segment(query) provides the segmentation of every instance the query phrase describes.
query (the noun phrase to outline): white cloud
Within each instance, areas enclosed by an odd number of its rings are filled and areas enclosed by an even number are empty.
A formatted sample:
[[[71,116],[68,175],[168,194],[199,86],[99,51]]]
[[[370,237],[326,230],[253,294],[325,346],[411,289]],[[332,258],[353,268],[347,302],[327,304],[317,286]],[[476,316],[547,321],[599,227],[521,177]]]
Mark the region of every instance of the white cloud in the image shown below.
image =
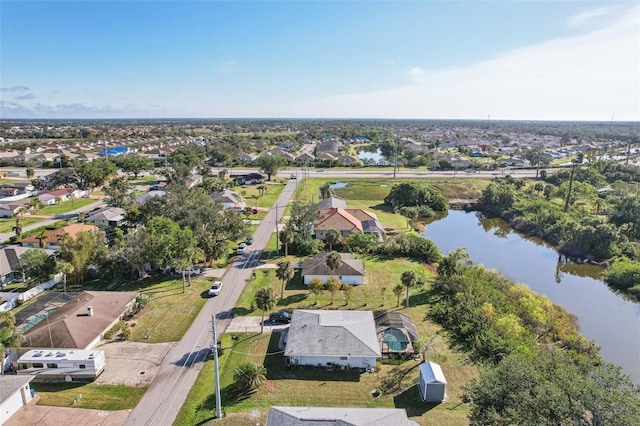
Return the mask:
[[[385,65],[393,65],[394,63],[394,61],[390,59],[385,59],[384,62]]]
[[[406,74],[413,77],[423,75],[427,72],[422,68],[418,67],[413,67],[408,70],[407,70]]]
[[[407,72],[412,76],[412,84],[387,90],[362,93],[352,93],[316,99],[300,107],[290,116],[374,118],[456,118],[479,119],[489,114],[497,119],[573,120],[606,120],[613,115],[619,120],[640,120],[640,63],[638,14],[640,7],[635,7],[608,26],[584,35],[558,39],[510,51],[490,59],[458,68],[422,72],[416,66]]]
[[[570,17],[566,20],[566,25],[572,28],[577,28],[582,27],[591,23],[595,20],[601,18],[605,17],[611,14],[615,11],[619,9],[619,7],[613,6],[609,6],[607,7],[603,7],[585,10],[577,14]]]

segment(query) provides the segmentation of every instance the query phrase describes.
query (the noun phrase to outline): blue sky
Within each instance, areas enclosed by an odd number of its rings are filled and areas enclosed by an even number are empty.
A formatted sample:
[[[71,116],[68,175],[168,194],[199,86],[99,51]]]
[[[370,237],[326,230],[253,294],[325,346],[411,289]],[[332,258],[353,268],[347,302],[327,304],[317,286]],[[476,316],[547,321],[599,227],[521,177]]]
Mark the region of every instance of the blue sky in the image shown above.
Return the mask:
[[[71,1],[0,1],[0,118],[270,117],[377,118],[512,119],[553,120],[640,120],[640,6],[634,1],[334,1],[198,1]]]

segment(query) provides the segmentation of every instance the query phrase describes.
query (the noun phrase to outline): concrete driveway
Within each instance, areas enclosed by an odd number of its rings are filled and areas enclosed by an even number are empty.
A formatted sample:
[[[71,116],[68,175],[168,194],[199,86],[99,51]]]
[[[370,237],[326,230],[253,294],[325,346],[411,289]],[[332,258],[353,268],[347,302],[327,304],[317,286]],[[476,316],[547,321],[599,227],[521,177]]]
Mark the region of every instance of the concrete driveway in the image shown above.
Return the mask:
[[[261,316],[244,316],[242,317],[237,317],[232,319],[226,331],[228,333],[233,333],[260,332],[261,328]],[[288,328],[290,324],[272,323],[267,319],[265,319],[264,332],[270,333],[271,332],[279,332]]]
[[[86,426],[122,426],[130,413],[130,410],[111,411],[64,407],[40,406],[36,405],[37,398],[22,408],[4,423],[5,426],[58,426],[63,425]]]

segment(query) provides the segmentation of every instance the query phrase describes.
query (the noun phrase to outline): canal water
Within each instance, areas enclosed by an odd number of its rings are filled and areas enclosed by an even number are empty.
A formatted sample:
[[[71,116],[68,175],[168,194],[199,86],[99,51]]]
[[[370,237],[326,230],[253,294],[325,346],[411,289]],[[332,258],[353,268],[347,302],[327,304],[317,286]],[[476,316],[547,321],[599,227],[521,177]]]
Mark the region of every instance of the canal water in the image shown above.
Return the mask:
[[[640,384],[640,304],[629,301],[622,296],[613,292],[599,277],[603,269],[595,265],[566,263],[552,247],[539,240],[524,237],[513,231],[503,220],[481,218],[475,213],[460,211],[450,211],[447,216],[426,225],[424,236],[435,242],[443,254],[461,247],[465,248],[474,262],[498,270],[516,282],[527,284],[532,290],[545,295],[568,311],[577,315],[582,333],[600,345],[603,358],[620,366],[631,376],[636,384]]]

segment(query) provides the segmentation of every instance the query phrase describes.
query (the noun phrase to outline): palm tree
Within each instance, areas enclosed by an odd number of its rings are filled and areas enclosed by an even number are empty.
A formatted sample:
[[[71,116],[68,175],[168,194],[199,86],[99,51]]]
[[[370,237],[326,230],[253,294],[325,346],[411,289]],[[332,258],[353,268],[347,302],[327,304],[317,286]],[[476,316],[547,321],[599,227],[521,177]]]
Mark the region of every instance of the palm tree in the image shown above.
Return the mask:
[[[288,227],[286,227],[281,231],[280,232],[280,240],[283,245],[284,245],[285,251],[285,257],[288,256],[288,248],[289,244],[293,243],[295,239],[295,232],[292,228]]]
[[[56,262],[55,271],[57,273],[62,273],[63,275],[63,285],[64,291],[66,294],[67,284],[67,274],[69,274],[73,273],[75,269],[73,265],[73,264],[63,260],[59,260]]]
[[[341,235],[339,231],[335,229],[331,229],[326,233],[325,237],[325,241],[329,244],[329,249],[330,253],[333,249],[333,246],[339,244],[341,237]]]
[[[295,276],[295,271],[291,265],[291,262],[287,260],[282,260],[277,265],[278,267],[276,271],[276,276],[282,280],[281,292],[280,299],[283,299],[285,283],[291,280]]]
[[[398,284],[393,288],[393,292],[397,297],[397,305],[395,306],[399,306],[400,302],[400,297],[404,290],[404,288],[402,284]]]
[[[11,312],[5,311],[0,312],[0,324],[3,324],[0,328],[0,374],[4,375],[4,367],[7,349],[19,347],[20,343],[21,335],[15,326],[15,318]]]
[[[247,392],[256,389],[261,386],[266,379],[267,370],[264,366],[253,362],[248,362],[242,364],[235,368],[233,375],[233,380],[240,390]]]
[[[309,291],[315,295],[315,299],[314,306],[317,305],[318,296],[321,294],[324,289],[324,284],[320,278],[314,278],[310,280],[308,285]]]
[[[406,307],[409,308],[409,289],[414,286],[420,281],[415,271],[411,270],[407,270],[402,273],[401,280],[404,287],[406,287]]]
[[[48,238],[48,236],[46,232],[46,230],[41,230],[36,236],[35,238],[39,241],[40,248],[44,249],[46,246]]]
[[[332,275],[335,275],[336,270],[340,268],[343,264],[341,255],[337,252],[333,251],[334,252],[329,253],[327,257],[326,262],[327,266],[331,269],[332,273]]]
[[[321,199],[325,199],[330,198],[333,194],[333,192],[331,188],[331,184],[329,182],[325,182],[319,187],[320,197]]]
[[[384,306],[385,300],[385,295],[387,291],[387,287],[383,285],[379,287],[379,291],[381,299],[381,307]]]
[[[438,265],[437,272],[440,280],[447,280],[459,273],[464,265],[468,265],[470,261],[470,257],[464,248],[459,248],[451,252],[441,259]]]
[[[327,291],[329,291],[331,295],[331,303],[333,306],[335,294],[337,293],[341,286],[341,284],[339,280],[333,276],[328,279],[326,283],[326,287]]]
[[[276,297],[272,288],[268,287],[262,287],[257,290],[255,294],[254,299],[256,305],[258,309],[262,310],[261,330],[261,334],[263,333],[264,325],[264,317],[265,311],[270,311],[276,304]]]
[[[261,198],[262,197],[266,194],[268,187],[265,185],[261,185],[256,188],[259,192]]]
[[[17,216],[16,219],[15,225],[12,229],[15,234],[16,238],[19,239],[21,238],[23,230],[23,225],[21,221],[21,217]]]

